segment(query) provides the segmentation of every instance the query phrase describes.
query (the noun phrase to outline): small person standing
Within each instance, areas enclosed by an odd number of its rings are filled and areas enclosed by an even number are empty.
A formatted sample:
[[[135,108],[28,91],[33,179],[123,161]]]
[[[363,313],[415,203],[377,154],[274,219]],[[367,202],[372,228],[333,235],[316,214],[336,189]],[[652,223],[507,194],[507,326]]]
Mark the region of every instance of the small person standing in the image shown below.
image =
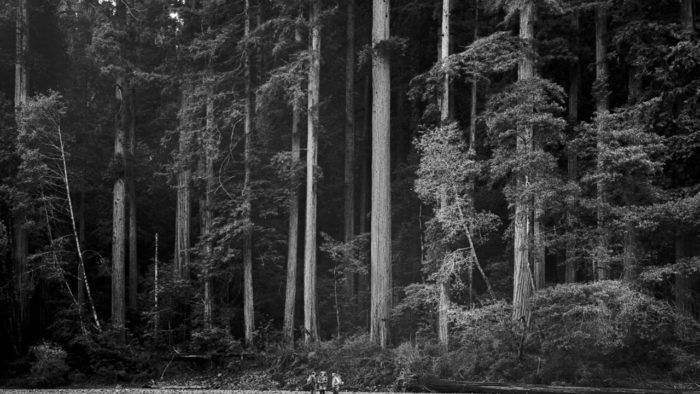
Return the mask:
[[[333,374],[332,372],[332,380],[331,384],[332,388],[334,394],[338,394],[339,390],[340,390],[340,386],[344,384],[339,374],[334,372]]]
[[[315,394],[317,382],[317,379],[315,371],[312,371],[310,375],[309,375],[307,379],[307,383],[310,387],[310,392],[311,394]]]
[[[317,379],[317,390],[318,390],[320,394],[325,394],[326,389],[327,391],[328,378],[325,371],[321,371],[320,374]]]

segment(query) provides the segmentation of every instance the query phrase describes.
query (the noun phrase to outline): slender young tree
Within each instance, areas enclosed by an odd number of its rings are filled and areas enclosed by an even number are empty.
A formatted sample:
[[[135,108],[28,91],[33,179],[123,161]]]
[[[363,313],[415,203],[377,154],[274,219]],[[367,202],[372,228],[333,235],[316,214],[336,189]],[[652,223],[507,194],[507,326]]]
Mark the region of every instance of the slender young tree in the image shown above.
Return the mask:
[[[306,161],[306,211],[305,234],[304,267],[304,319],[305,343],[315,342],[318,338],[317,299],[316,288],[316,248],[317,204],[317,173],[318,149],[319,114],[320,70],[321,38],[320,32],[321,28],[319,19],[321,6],[321,0],[312,0],[310,14],[311,34],[310,41],[310,58],[308,84],[307,156]]]
[[[390,187],[391,183],[390,174],[390,97],[391,93],[390,56],[386,43],[390,36],[390,0],[373,0],[372,30],[372,82],[373,90],[372,113],[372,173],[371,226],[371,301],[370,324],[370,341],[384,348],[389,344],[389,322],[392,300],[391,204]]]
[[[245,90],[244,139],[244,183],[243,188],[247,226],[244,236],[243,284],[244,300],[244,338],[247,346],[253,345],[254,319],[254,311],[252,267],[252,230],[253,228],[251,214],[252,206],[250,197],[251,191],[250,181],[251,171],[253,112],[252,73],[251,72],[252,62],[250,50],[246,48],[244,56]],[[245,38],[249,38],[251,27],[250,28],[251,11],[250,0],[245,0],[245,10],[244,33]]]
[[[344,168],[344,241],[348,242],[352,240],[355,234],[355,181],[354,177],[355,171],[355,107],[354,96],[355,92],[354,88],[355,46],[355,31],[354,27],[355,19],[355,0],[347,0],[346,44],[346,54],[345,58],[346,64],[345,87],[345,145]],[[355,296],[355,275],[349,275],[347,283],[347,289],[350,296]]]
[[[529,299],[533,291],[532,284],[533,279],[530,264],[529,226],[530,203],[529,199],[518,196],[515,203],[514,230],[514,273],[513,296],[513,319],[528,324],[530,313]],[[521,5],[520,12],[519,37],[530,45],[534,37],[535,5],[533,0],[526,0]],[[519,155],[523,155],[531,151],[532,147],[533,133],[532,127],[524,127],[516,131],[516,149]],[[519,61],[518,74],[518,80],[522,81],[533,78],[535,75],[533,54],[529,53]],[[516,182],[516,190],[522,190],[526,186],[527,178],[526,174],[518,174]]]
[[[608,88],[607,41],[607,31],[608,17],[607,6],[604,4],[598,4],[595,9],[595,20],[596,86],[595,92],[596,108],[596,115],[598,118],[605,115],[609,111]],[[605,193],[603,180],[599,179],[596,183],[596,212],[599,236],[597,250],[594,260],[594,273],[597,280],[604,280],[609,278],[610,270],[607,256],[607,252],[609,241],[607,232],[604,228],[605,223],[604,203],[605,205]],[[597,147],[598,155],[596,161],[596,165],[599,170],[602,169],[603,164],[600,159],[600,153],[604,149],[601,135],[602,131],[602,122],[598,122],[598,132]]]
[[[289,223],[286,284],[285,305],[283,332],[284,338],[288,345],[293,345],[294,339],[295,304],[296,304],[297,282],[298,239],[299,231],[299,194],[296,176],[292,181],[292,189],[289,201]],[[301,134],[300,130],[302,113],[302,102],[296,97],[292,105],[292,118],[291,145],[293,168],[297,168],[299,164],[301,156]],[[301,43],[302,39],[300,29],[296,27],[294,37],[296,43]]]

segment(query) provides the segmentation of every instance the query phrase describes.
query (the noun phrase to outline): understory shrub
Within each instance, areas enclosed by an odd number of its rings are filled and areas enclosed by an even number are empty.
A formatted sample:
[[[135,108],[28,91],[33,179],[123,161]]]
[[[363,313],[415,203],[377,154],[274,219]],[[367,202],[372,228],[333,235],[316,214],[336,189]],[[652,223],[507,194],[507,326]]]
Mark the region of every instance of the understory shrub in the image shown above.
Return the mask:
[[[29,384],[34,387],[53,387],[61,384],[65,382],[65,377],[70,368],[66,362],[67,354],[65,350],[60,346],[54,343],[48,342],[44,342],[31,348],[31,352],[35,360],[31,367],[28,379]]]
[[[444,356],[448,369],[443,375],[464,379],[498,381],[518,381],[536,383],[564,382],[583,385],[634,384],[639,382],[634,375],[643,369],[649,378],[655,374],[660,377],[671,373],[679,378],[691,376],[699,370],[700,331],[697,322],[681,315],[667,303],[655,299],[619,281],[602,281],[592,283],[568,284],[551,287],[536,292],[531,301],[532,313],[529,328],[512,323],[510,305],[499,303],[472,310],[455,311],[452,319],[454,340],[449,353]]]

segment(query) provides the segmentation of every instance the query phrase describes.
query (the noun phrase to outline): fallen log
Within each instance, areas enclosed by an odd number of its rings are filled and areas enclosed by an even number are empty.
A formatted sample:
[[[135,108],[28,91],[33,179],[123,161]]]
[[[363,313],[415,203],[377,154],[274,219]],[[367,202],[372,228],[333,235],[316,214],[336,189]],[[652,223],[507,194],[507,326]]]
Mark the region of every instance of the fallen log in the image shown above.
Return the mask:
[[[458,381],[437,378],[435,377],[428,376],[424,377],[418,377],[410,380],[406,386],[406,391],[419,392],[456,393],[491,393],[514,394],[530,393],[535,394],[566,393],[599,393],[622,394],[700,394],[700,391],[675,389],[647,389],[600,387],[555,386],[541,385],[496,383],[482,382]]]

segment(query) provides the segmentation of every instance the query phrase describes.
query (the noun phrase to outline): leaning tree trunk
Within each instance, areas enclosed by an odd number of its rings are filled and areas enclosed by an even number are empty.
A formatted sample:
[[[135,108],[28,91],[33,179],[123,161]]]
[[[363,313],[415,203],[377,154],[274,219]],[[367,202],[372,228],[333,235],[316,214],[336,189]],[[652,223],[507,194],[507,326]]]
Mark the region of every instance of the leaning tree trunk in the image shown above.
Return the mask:
[[[581,81],[580,76],[580,63],[577,59],[570,64],[569,69],[568,116],[573,134],[574,127],[578,121],[578,105],[580,86]],[[576,257],[574,241],[567,240],[566,247],[565,278],[565,283],[574,283],[576,280],[576,266],[575,261]],[[577,176],[577,151],[570,147],[567,151],[567,174],[570,182],[576,182]],[[576,36],[575,41],[575,51],[578,47],[579,17],[578,11],[574,11],[572,17],[572,27]],[[567,225],[571,233],[573,227],[573,213],[574,207],[568,204],[566,215]]]
[[[293,345],[294,341],[294,332],[295,310],[297,287],[297,273],[299,222],[299,190],[297,178],[295,174],[291,181],[292,189],[289,201],[289,222],[286,287],[283,333],[284,339],[289,345]],[[291,145],[293,168],[297,168],[300,161],[301,144],[300,127],[302,105],[299,99],[295,98],[293,103],[292,114],[292,122]],[[300,29],[295,29],[295,42],[300,43],[302,39]]]
[[[373,84],[372,121],[372,165],[371,232],[371,303],[370,326],[370,341],[384,348],[389,344],[389,321],[392,302],[391,202],[390,189],[390,94],[391,90],[390,67],[390,53],[383,44],[390,36],[390,0],[373,0],[372,34],[372,80]]]
[[[124,171],[126,167],[124,147],[126,132],[128,125],[128,100],[129,88],[124,74],[119,74],[116,81],[116,101],[117,115],[115,119],[114,161],[116,170],[113,188],[113,204],[112,255],[112,282],[111,303],[112,323],[115,329],[121,332],[122,340],[125,321],[125,269],[126,235],[126,217],[125,206],[126,202],[125,177]]]
[[[513,296],[513,319],[528,324],[530,315],[530,309],[529,300],[532,293],[532,275],[529,263],[530,257],[530,251],[528,231],[529,227],[530,199],[516,196],[514,224],[514,273]],[[530,45],[534,37],[534,28],[535,6],[533,0],[527,0],[520,9],[520,37]],[[516,148],[518,156],[523,156],[529,153],[532,148],[532,135],[533,131],[531,127],[523,127],[518,130],[516,138]],[[520,61],[518,71],[518,80],[526,80],[534,77],[534,60],[530,54]],[[526,174],[517,174],[516,185],[518,192],[524,189],[526,181]]]
[[[129,134],[129,149],[128,172],[128,220],[129,226],[128,230],[129,270],[129,307],[133,310],[137,309],[138,266],[137,241],[136,206],[135,175],[135,151],[136,147],[135,130],[135,114],[134,93],[132,89],[129,96],[129,111],[130,115]]]
[[[438,340],[443,349],[447,350],[449,346],[448,315],[449,303],[449,279],[443,277],[438,284],[439,293],[438,310]],[[450,54],[450,19],[452,4],[452,0],[443,0],[442,5],[441,35],[439,57],[439,62],[445,62]],[[441,125],[445,127],[451,118],[450,107],[450,79],[448,73],[443,76],[443,85],[439,102],[441,113]],[[445,209],[448,202],[447,197],[446,190],[442,190],[440,197],[440,209]]]
[[[355,11],[355,0],[348,0],[347,6],[346,41],[346,55],[345,106],[345,144],[344,167],[344,241],[348,242],[352,240],[355,234],[355,181],[354,177],[355,171],[355,118],[354,87],[355,48],[354,35]],[[347,277],[347,293],[350,298],[356,297],[356,275],[352,274]]]
[[[604,148],[602,121],[601,117],[606,115],[609,109],[608,92],[608,68],[606,59],[607,53],[607,9],[605,5],[598,5],[595,10],[596,74],[596,115],[598,119],[598,126],[596,167],[599,174],[603,171],[603,164],[601,160],[601,153]],[[609,243],[609,236],[605,226],[605,214],[604,205],[606,200],[605,195],[605,186],[602,180],[597,180],[596,185],[597,210],[596,215],[599,235],[598,248],[594,262],[596,279],[605,280],[609,278],[610,270],[607,254]]]
[[[190,194],[191,173],[190,164],[190,143],[191,139],[190,135],[189,126],[190,117],[187,115],[191,105],[190,98],[193,93],[191,83],[185,83],[182,88],[181,107],[178,115],[179,119],[178,142],[178,155],[176,160],[177,170],[177,191],[176,214],[175,242],[174,265],[174,274],[175,278],[181,280],[186,278],[188,269],[190,262],[190,256],[189,252],[190,246],[191,209]]]
[[[18,305],[17,327],[18,341],[21,345],[25,322],[28,317],[28,298],[29,284],[27,268],[28,243],[26,226],[26,217],[24,212],[16,211],[13,218],[14,238],[13,260],[16,279],[16,294]],[[18,124],[20,111],[27,101],[28,87],[27,55],[29,48],[29,24],[27,4],[27,0],[19,0],[15,18],[16,28],[15,86],[14,93],[15,117]]]
[[[306,212],[305,235],[304,268],[304,326],[306,343],[315,342],[318,338],[317,304],[316,293],[316,243],[317,209],[317,178],[319,110],[320,74],[320,48],[321,42],[319,17],[321,6],[321,0],[313,0],[310,13],[311,36],[309,74],[308,83],[307,158],[306,178],[307,182],[306,189]]]
[[[252,219],[251,188],[250,181],[251,175],[252,137],[253,107],[251,65],[251,55],[247,49],[244,58],[245,86],[246,102],[245,100],[244,139],[244,182],[243,189],[245,205],[246,227],[244,238],[243,268],[244,278],[243,290],[244,296],[244,338],[247,346],[253,345],[254,319],[253,283],[252,272],[252,234],[253,228]],[[245,11],[244,34],[247,38],[250,34],[250,0],[245,0]]]

